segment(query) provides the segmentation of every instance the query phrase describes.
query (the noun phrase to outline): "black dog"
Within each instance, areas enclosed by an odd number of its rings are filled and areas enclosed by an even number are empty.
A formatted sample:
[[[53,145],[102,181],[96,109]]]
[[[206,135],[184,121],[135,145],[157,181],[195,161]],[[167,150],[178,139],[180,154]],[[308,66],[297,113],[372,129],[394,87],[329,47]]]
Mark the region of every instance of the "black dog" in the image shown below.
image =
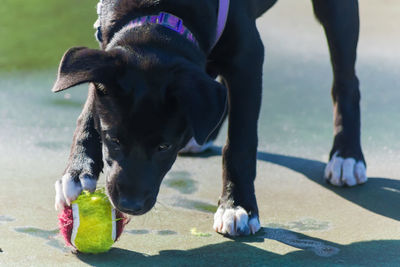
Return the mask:
[[[89,94],[84,109],[78,120],[70,156],[63,178],[56,183],[56,207],[62,207],[76,198],[82,189],[94,190],[99,174],[105,166],[107,191],[114,206],[121,211],[135,215],[143,214],[153,207],[163,178],[175,160],[178,153],[193,137],[200,144],[204,144],[222,121],[227,109],[229,124],[228,140],[223,150],[223,190],[214,219],[214,229],[222,234],[235,235],[254,233],[260,229],[254,186],[256,174],[257,124],[260,107],[262,84],[263,46],[254,21],[274,4],[277,0],[231,0],[225,29],[218,43],[214,46],[219,5],[218,0],[103,0],[100,10],[98,37],[101,41],[101,51],[81,47],[69,49],[61,60],[58,77],[52,91],[58,92],[79,84],[89,82]],[[358,80],[354,70],[359,28],[358,5],[357,0],[313,0],[315,14],[324,27],[330,48],[334,77],[333,90],[335,137],[325,177],[334,185],[353,185],[366,182],[365,164],[360,144],[360,121]],[[180,32],[149,21],[160,14],[181,18]],[[218,76],[222,77],[222,85],[214,80]],[[137,23],[143,20],[147,23]]]

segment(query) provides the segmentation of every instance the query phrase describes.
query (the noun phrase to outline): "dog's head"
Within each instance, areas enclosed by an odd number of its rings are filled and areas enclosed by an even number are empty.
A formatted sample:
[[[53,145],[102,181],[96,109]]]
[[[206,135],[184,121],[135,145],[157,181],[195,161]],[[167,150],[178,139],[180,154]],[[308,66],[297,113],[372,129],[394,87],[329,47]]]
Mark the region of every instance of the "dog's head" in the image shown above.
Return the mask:
[[[107,191],[114,206],[124,212],[136,215],[145,213],[154,206],[162,179],[175,161],[178,152],[193,135],[198,144],[203,144],[222,118],[226,104],[226,89],[207,75],[200,67],[181,58],[172,58],[158,54],[141,54],[118,47],[105,51],[80,47],[68,50],[61,61],[57,80],[52,91],[58,92],[82,83],[92,83],[95,88],[93,114],[97,131],[101,135],[103,156],[106,172]]]

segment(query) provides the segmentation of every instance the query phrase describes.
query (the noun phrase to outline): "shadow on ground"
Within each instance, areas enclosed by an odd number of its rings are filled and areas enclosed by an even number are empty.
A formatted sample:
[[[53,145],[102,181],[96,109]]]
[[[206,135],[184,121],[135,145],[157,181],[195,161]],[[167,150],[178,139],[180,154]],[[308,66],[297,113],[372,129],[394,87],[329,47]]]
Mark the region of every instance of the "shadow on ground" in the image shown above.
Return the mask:
[[[290,230],[268,225],[264,227],[254,236],[235,238],[227,238],[223,243],[211,244],[188,250],[161,250],[158,255],[150,255],[119,248],[113,248],[107,253],[96,255],[76,253],[77,259],[94,266],[124,266],[128,265],[155,266],[202,266],[206,265],[219,266],[300,266],[304,265],[339,266],[357,265],[368,266],[381,266],[386,265],[397,266],[400,261],[400,240],[370,240],[343,245],[316,238]],[[365,185],[352,188],[337,188],[323,182],[322,177],[325,165],[323,162],[290,156],[259,152],[258,159],[288,168],[304,175],[309,179],[334,192],[340,196],[368,210],[396,220],[400,220],[400,181],[387,178],[369,178],[369,182]],[[69,249],[64,247],[63,241],[59,238],[57,229],[51,230],[44,230],[31,227],[17,227],[14,231],[37,237],[45,240],[47,245],[60,250],[65,253],[70,253]],[[170,186],[185,193],[189,193],[195,190],[195,182],[191,183],[190,177],[182,178],[187,173],[178,173],[169,177]],[[298,250],[281,255],[252,245],[252,243],[261,243],[265,242],[264,247],[277,247],[271,242],[279,242]],[[215,147],[211,151],[198,155],[199,159],[221,155],[221,147]],[[0,222],[6,223],[14,220],[12,217],[0,216]],[[132,234],[150,234],[149,230],[131,230]],[[171,231],[160,231],[156,234],[165,235],[174,235],[178,233]],[[315,227],[327,227],[323,222]],[[189,185],[188,191],[181,191]],[[134,245],[140,248],[140,243]]]
[[[350,188],[338,188],[326,183],[323,179],[324,168],[326,164],[319,161],[290,156],[269,153],[259,151],[257,156],[258,160],[273,163],[285,167],[302,174],[311,180],[332,191],[338,195],[370,211],[380,215],[400,221],[400,181],[395,179],[385,178],[369,177],[367,183],[363,185]],[[222,147],[213,147],[212,149],[195,157],[204,158],[221,155]]]
[[[168,250],[160,251],[158,255],[152,256],[124,249],[114,248],[105,254],[99,255],[76,254],[79,259],[94,266],[123,265],[130,264],[148,266],[160,265],[165,266],[202,266],[206,265],[221,266],[294,266],[311,265],[330,266],[334,265],[345,266],[353,265],[372,266],[395,265],[400,262],[400,255],[398,251],[400,244],[400,240],[374,240],[357,242],[346,245],[338,244],[284,229],[264,227],[255,236],[236,238],[222,243],[209,245],[189,250]],[[311,180],[332,191],[338,195],[370,211],[400,221],[400,181],[387,178],[370,178],[367,184],[352,188],[337,188],[325,183],[322,178],[325,166],[323,162],[296,157],[262,152],[258,152],[258,159],[285,167],[302,174]],[[275,242],[275,240],[300,250],[281,255],[252,246],[251,243],[268,242]],[[195,156],[201,159],[221,155],[221,147],[213,147],[210,151]]]
[[[270,228],[262,228],[259,234],[251,237],[239,238],[221,243],[209,245],[189,250],[168,250],[160,251],[158,255],[151,256],[136,252],[118,248],[114,248],[107,253],[98,255],[77,254],[77,257],[84,262],[96,266],[116,266],[129,264],[131,265],[156,266],[204,266],[208,265],[217,266],[300,266],[306,264],[316,264],[324,266],[332,266],[332,264],[347,265],[376,265],[391,264],[398,263],[400,259],[397,249],[400,247],[400,240],[378,240],[352,243],[348,245],[341,245],[314,238],[301,234],[287,230]],[[247,242],[263,242],[264,240],[269,242],[275,240],[303,250],[293,252],[283,255],[274,253],[252,246]]]

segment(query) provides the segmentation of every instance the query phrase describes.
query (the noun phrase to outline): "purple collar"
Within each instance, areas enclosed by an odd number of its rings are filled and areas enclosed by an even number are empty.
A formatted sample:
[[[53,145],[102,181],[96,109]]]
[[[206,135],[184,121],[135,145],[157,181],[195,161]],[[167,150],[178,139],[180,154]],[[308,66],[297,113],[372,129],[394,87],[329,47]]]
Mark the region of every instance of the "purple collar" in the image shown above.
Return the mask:
[[[183,21],[179,18],[171,14],[165,12],[161,12],[157,15],[152,15],[140,17],[133,20],[128,23],[126,27],[133,28],[147,24],[158,24],[168,28],[178,33],[199,47],[197,40],[187,27],[183,23]],[[226,23],[228,15],[229,8],[229,4],[230,0],[219,0],[219,4],[216,33],[216,36],[210,49],[209,52],[215,47],[223,33]]]
[[[129,22],[126,26],[129,28],[133,28],[147,24],[158,24],[168,28],[178,33],[193,43],[198,47],[198,42],[188,28],[183,25],[183,21],[179,18],[171,14],[165,12],[161,12],[157,15],[152,15],[140,17],[133,20]]]

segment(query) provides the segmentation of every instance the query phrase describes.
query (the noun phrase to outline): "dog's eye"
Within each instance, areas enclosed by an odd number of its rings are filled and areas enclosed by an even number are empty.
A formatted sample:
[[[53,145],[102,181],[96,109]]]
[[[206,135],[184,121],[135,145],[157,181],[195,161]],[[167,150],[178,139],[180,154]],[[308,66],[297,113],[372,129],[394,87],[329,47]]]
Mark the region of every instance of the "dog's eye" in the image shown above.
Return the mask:
[[[120,144],[120,143],[119,139],[115,138],[111,138],[110,141],[114,144],[119,146]]]
[[[172,145],[168,143],[163,143],[158,146],[158,151],[160,152],[164,152],[168,150],[172,147]]]

